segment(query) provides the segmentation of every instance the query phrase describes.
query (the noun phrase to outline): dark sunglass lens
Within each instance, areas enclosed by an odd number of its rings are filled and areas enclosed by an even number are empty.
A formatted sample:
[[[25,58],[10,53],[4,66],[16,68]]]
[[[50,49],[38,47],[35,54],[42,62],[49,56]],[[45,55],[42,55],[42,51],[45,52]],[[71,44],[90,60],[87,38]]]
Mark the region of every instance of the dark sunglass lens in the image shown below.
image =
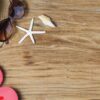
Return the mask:
[[[6,29],[6,39],[9,40],[14,34],[14,28],[11,22],[9,22],[8,27]]]
[[[18,6],[16,7],[14,7],[14,15],[15,13],[14,18],[19,19],[23,17],[24,15],[24,7]]]
[[[19,19],[23,17],[25,12],[25,7],[24,3],[20,1],[15,1],[17,2],[13,1],[13,4],[12,2],[9,8],[9,16],[13,17],[15,19]]]
[[[4,27],[6,28],[0,31],[0,40],[1,42],[5,42],[9,40],[13,34],[13,27],[10,22],[9,22],[7,26],[8,27]]]

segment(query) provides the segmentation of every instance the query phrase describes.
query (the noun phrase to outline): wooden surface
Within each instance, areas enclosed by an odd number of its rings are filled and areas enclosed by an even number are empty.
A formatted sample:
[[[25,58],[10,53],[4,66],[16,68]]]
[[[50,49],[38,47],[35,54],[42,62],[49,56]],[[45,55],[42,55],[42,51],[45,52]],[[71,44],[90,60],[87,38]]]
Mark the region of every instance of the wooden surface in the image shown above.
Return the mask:
[[[46,30],[48,34],[40,35],[36,35],[34,36],[38,44],[34,45],[28,37],[20,46],[18,42],[24,34],[24,33],[17,29],[16,35],[12,39],[9,44],[0,49],[0,63],[2,67],[5,71],[6,80],[4,85],[14,87],[18,92],[20,96],[20,100],[100,100],[100,0],[26,0],[28,4],[29,8],[29,12],[24,18],[19,21],[17,21],[19,26],[22,26],[28,29],[30,20],[35,16],[35,25],[34,30]],[[56,23],[58,27],[53,29],[46,27],[42,25],[41,21],[38,20],[37,16],[42,15],[40,14],[45,14],[53,18]]]

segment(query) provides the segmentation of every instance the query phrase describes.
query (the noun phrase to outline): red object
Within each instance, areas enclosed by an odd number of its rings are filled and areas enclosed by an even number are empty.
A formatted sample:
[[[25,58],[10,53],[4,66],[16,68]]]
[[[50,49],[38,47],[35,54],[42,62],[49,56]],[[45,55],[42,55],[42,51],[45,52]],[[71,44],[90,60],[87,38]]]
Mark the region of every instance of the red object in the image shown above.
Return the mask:
[[[2,96],[0,96],[0,100],[4,100],[4,97]]]

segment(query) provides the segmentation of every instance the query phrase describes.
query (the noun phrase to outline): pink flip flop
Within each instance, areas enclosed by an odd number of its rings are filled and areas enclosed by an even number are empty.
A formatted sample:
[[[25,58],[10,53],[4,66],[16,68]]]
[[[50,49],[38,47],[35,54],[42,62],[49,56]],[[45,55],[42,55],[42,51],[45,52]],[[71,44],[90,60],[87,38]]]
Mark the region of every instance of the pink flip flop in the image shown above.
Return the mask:
[[[1,85],[0,90],[0,100],[18,100],[18,95],[17,94],[12,88],[8,87],[2,87]],[[0,69],[0,84],[2,84],[3,80],[3,73]]]
[[[3,80],[3,74],[1,70],[0,71],[0,84],[2,84]]]

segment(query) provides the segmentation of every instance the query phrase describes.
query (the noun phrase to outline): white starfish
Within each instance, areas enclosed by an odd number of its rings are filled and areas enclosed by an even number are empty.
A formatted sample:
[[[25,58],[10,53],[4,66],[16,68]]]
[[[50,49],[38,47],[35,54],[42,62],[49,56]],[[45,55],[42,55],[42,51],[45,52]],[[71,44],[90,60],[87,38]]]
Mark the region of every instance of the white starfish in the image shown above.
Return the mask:
[[[47,32],[45,31],[32,31],[32,29],[34,25],[34,20],[32,18],[30,25],[29,30],[27,30],[21,27],[17,26],[16,27],[21,30],[27,33],[26,34],[26,35],[22,37],[22,38],[19,42],[20,45],[24,40],[25,38],[29,36],[31,39],[33,44],[35,44],[35,39],[33,38],[33,34],[45,34]]]

